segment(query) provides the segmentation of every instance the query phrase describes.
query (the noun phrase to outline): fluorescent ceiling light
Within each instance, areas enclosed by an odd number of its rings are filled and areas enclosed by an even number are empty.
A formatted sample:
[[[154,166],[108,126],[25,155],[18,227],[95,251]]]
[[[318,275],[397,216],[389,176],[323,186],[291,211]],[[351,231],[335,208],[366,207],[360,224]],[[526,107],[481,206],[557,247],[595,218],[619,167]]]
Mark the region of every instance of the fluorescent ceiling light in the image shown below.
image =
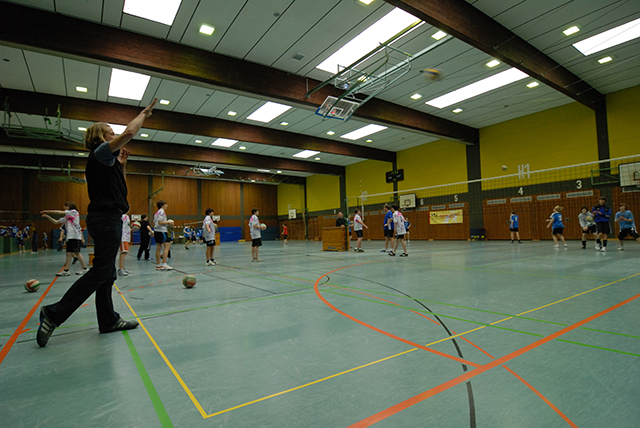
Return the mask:
[[[255,179],[251,179],[251,182],[255,182]]]
[[[204,24],[200,27],[199,32],[206,35],[212,35],[215,30],[216,29],[212,26],[210,26],[208,25]]]
[[[150,135],[148,134],[141,134],[140,136],[144,138],[146,138]]]
[[[150,80],[150,76],[118,69],[112,69],[108,95],[111,97],[115,97],[140,101],[142,100],[145,91]]]
[[[432,39],[439,40],[443,38],[448,34],[442,31],[439,31],[437,32],[430,37],[434,38]]]
[[[239,150],[244,150],[248,149],[244,146],[239,146],[239,148],[238,146]]]
[[[612,61],[612,57],[608,56],[603,58],[602,58],[597,61],[601,64],[603,64]]]
[[[356,140],[363,137],[376,133],[385,129],[388,127],[374,124],[370,124],[346,134],[339,137],[351,140]]]
[[[400,9],[396,8],[369,27],[360,34],[346,44],[316,67],[317,68],[333,74],[339,72],[339,66],[345,67],[348,66],[392,37],[415,22],[420,21],[416,17]]]
[[[286,126],[290,123],[286,122],[281,122],[280,125],[285,126]]]
[[[494,60],[491,61],[487,63],[486,64],[487,67],[492,68],[500,64],[500,61],[494,59]]]
[[[463,111],[463,109],[459,108],[457,108],[451,111],[454,113],[459,113]]]
[[[78,130],[83,132],[87,131],[87,128],[85,127],[78,127]]]
[[[116,135],[118,135],[122,134],[125,130],[126,129],[126,125],[118,125],[108,124],[112,129]]]
[[[416,93],[416,94],[413,95],[409,98],[416,100],[420,99],[421,97],[422,99],[422,95]]]
[[[162,105],[168,105],[171,103],[169,102],[171,101],[162,99],[158,102]]]
[[[197,139],[196,138],[195,143],[199,144],[202,143],[202,140]]]
[[[322,159],[320,157],[317,157],[313,158],[317,161]]]
[[[78,155],[83,156],[86,154],[84,153],[78,153]]]
[[[230,116],[234,116],[237,115],[237,112],[233,111],[229,111],[227,114]]]
[[[302,158],[308,158],[316,155],[321,152],[317,151],[309,150],[306,150],[302,151],[293,155],[293,157]]]
[[[282,172],[283,171],[280,170],[276,171],[276,173],[281,174]]]
[[[123,12],[127,14],[136,16],[156,22],[171,26],[172,25],[181,3],[181,0],[125,0]]]
[[[85,93],[89,90],[85,87],[77,86],[76,89],[76,91],[81,92],[85,92]]]
[[[462,101],[482,94],[509,84],[528,77],[527,74],[515,68],[510,69],[489,77],[426,102],[425,104],[438,108],[443,108]]]
[[[268,169],[257,169],[258,172],[263,172],[267,173],[272,172]]]
[[[333,135],[336,133],[333,131],[329,131],[328,130],[327,135]]]
[[[563,33],[567,36],[574,34],[580,31],[580,30],[577,26],[573,26],[563,31]]]
[[[573,46],[585,56],[595,53],[640,37],[640,19],[635,20],[581,41],[573,44]]]
[[[357,0],[361,3],[365,5],[368,5],[374,1],[372,0]]]
[[[246,119],[267,123],[279,116],[291,108],[291,106],[289,106],[272,102],[268,102],[262,106],[255,111]]]
[[[371,139],[367,139],[366,142],[369,143],[373,142],[373,140]]]
[[[539,83],[534,81],[535,82],[532,82],[526,85],[529,88],[533,88],[539,86]]]
[[[231,147],[236,144],[238,140],[227,139],[223,138],[218,138],[211,144],[215,146],[226,147]]]

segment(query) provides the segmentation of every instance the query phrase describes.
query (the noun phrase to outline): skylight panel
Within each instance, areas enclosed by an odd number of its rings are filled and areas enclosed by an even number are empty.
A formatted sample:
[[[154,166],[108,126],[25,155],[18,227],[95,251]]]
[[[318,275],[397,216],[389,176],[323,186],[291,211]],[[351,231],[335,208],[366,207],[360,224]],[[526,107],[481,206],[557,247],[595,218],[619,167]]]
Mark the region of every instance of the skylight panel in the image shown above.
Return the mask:
[[[226,147],[231,147],[236,144],[238,140],[227,139],[223,138],[218,138],[211,144],[215,146]]]
[[[443,108],[459,102],[482,94],[509,84],[528,77],[527,74],[515,68],[512,68],[464,87],[424,103],[437,108]]]
[[[317,68],[333,74],[338,72],[339,66],[345,67],[348,66],[392,37],[415,22],[420,21],[416,17],[400,9],[396,8],[361,33],[349,42],[316,67]]]
[[[139,17],[170,26],[172,25],[181,3],[181,0],[125,0],[123,12],[127,14]]]
[[[115,135],[119,135],[123,133],[125,131],[126,127],[126,125],[122,125],[108,124],[112,129],[113,130]]]
[[[262,106],[255,111],[246,119],[267,123],[279,116],[291,108],[291,106],[289,106],[272,102],[268,102]]]
[[[573,44],[573,46],[585,56],[595,53],[640,37],[640,19],[635,20],[612,29]]]
[[[141,101],[150,80],[150,76],[145,75],[133,72],[126,71],[114,68],[112,70],[108,95],[113,97],[136,100]]]
[[[371,124],[353,131],[349,133],[345,134],[339,137],[342,138],[352,140],[356,140],[361,138],[381,131],[388,128],[384,126],[373,124]]]
[[[293,155],[293,157],[302,158],[308,158],[315,155],[321,153],[318,151],[308,150],[304,150]]]

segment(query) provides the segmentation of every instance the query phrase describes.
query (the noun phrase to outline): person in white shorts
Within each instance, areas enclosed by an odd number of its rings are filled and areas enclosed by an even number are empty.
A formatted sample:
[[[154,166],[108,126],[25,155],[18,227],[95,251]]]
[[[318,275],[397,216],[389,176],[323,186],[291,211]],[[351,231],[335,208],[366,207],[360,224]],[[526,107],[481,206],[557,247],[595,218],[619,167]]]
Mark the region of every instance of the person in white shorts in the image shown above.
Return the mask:
[[[173,225],[173,220],[168,220],[165,211],[168,207],[167,201],[161,200],[156,203],[158,210],[154,215],[154,237],[156,244],[156,257],[157,263],[156,270],[164,271],[174,269],[167,264],[167,257],[168,257],[171,245],[171,238],[167,228],[168,225]]]
[[[206,266],[214,266],[218,264],[214,261],[215,238],[215,226],[212,220],[211,215],[213,215],[214,211],[213,209],[209,208],[205,211],[205,217],[203,221],[203,238],[205,242],[206,246]],[[195,230],[193,232],[195,235]]]
[[[396,236],[395,237],[395,245],[392,252],[389,253],[390,256],[395,256],[398,245],[399,241],[402,245],[404,252],[400,257],[408,257],[407,249],[405,241],[406,228],[405,227],[405,218],[399,210],[399,205],[396,203],[392,204],[393,218],[395,229]]]
[[[122,215],[122,235],[120,249],[119,262],[119,266],[118,275],[123,276],[127,276],[133,272],[125,269],[125,259],[128,253],[131,239],[131,224],[130,217],[126,213]]]
[[[42,217],[47,219],[55,224],[63,224],[66,231],[67,242],[66,257],[66,261],[62,271],[57,273],[56,276],[70,276],[69,268],[73,257],[76,257],[80,262],[82,269],[75,274],[80,275],[86,273],[88,269],[83,257],[80,252],[82,244],[84,244],[84,239],[80,223],[80,215],[74,202],[69,201],[64,204],[65,210],[45,210],[41,211]],[[62,214],[65,216],[57,220],[47,214]]]
[[[252,241],[252,262],[262,262],[258,255],[259,247],[262,246],[261,237],[261,232],[264,228],[260,224],[258,216],[259,212],[258,208],[252,208],[252,215],[249,221],[250,234]]]

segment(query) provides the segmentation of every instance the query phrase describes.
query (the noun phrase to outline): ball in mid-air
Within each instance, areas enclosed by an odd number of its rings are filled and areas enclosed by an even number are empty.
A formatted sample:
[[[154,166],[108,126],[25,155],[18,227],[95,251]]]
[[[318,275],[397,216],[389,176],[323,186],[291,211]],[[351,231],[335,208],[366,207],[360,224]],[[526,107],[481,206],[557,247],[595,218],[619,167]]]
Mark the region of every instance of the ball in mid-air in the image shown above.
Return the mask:
[[[438,69],[432,68],[426,68],[421,72],[426,80],[431,81],[437,81],[441,79],[442,79],[443,75],[442,71]]]
[[[501,167],[503,171],[505,171],[509,168],[505,165],[502,165]]]
[[[29,292],[34,292],[38,290],[40,286],[40,282],[39,281],[35,279],[31,279],[25,283],[25,289]]]
[[[184,277],[182,282],[184,287],[187,288],[193,288],[196,284],[196,277],[193,275],[188,275]]]

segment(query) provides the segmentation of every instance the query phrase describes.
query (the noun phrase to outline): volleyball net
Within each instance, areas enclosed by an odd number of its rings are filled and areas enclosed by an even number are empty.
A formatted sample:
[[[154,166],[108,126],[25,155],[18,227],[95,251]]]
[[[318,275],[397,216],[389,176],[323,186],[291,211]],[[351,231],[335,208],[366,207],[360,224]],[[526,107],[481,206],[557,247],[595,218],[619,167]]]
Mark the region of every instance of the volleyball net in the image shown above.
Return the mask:
[[[583,206],[590,209],[597,204],[600,197],[606,197],[606,203],[612,210],[612,234],[617,235],[618,226],[613,224],[613,218],[620,203],[625,203],[635,216],[640,216],[640,155],[635,155],[599,161],[534,171],[527,165],[520,165],[515,171],[503,170],[501,175],[489,178],[376,194],[364,194],[347,197],[345,209],[352,213],[356,207],[362,211],[364,220],[370,227],[370,239],[382,239],[383,205],[397,203],[405,216],[411,224],[411,239],[510,239],[509,225],[512,211],[518,215],[518,226],[522,240],[550,239],[550,229],[546,228],[546,220],[557,205],[563,208],[566,239],[580,239],[582,232],[577,218]]]

